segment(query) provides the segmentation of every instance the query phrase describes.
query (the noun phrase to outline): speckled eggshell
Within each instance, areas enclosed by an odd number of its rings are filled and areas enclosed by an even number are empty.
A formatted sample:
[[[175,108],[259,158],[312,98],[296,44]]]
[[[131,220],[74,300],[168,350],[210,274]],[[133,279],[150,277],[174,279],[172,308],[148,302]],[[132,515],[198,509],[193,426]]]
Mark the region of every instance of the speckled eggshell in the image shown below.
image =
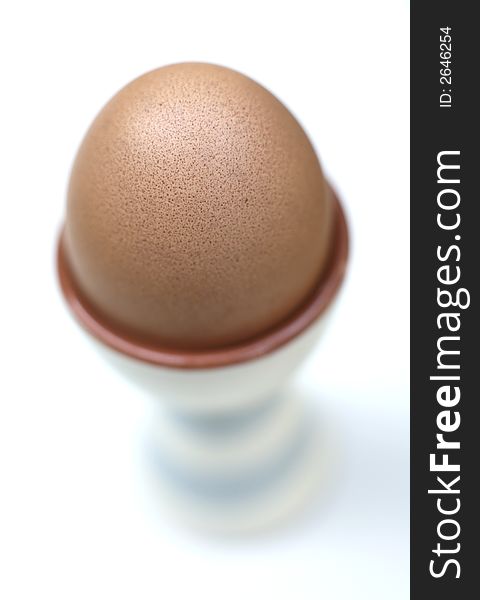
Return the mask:
[[[129,334],[170,348],[209,349],[232,345],[256,336],[279,324],[307,299],[319,281],[329,253],[332,224],[332,199],[313,148],[304,132],[289,111],[262,86],[233,70],[208,64],[190,63],[169,66],[147,73],[123,88],[102,110],[90,128],[77,154],[70,181],[64,241],[67,258],[78,289],[111,325]]]

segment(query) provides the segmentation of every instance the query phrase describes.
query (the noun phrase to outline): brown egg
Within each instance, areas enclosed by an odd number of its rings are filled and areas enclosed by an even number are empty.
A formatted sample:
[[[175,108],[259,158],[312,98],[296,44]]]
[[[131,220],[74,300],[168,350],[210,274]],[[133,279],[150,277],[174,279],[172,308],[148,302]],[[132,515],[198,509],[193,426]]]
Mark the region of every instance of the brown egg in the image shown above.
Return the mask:
[[[70,180],[64,242],[65,255],[78,289],[110,327],[153,343],[177,349],[208,349],[226,347],[254,338],[281,323],[305,302],[318,283],[329,258],[334,202],[311,143],[294,117],[271,93],[250,79],[229,69],[207,64],[189,63],[169,66],[147,73],[126,86],[104,107],[88,131],[76,158]]]

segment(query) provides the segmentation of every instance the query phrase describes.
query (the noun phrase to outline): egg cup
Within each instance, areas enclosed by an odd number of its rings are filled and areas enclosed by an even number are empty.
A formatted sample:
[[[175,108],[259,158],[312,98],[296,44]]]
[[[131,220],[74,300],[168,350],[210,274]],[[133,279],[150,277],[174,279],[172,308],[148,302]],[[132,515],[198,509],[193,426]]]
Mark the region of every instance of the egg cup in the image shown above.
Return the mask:
[[[273,329],[250,341],[220,349],[201,351],[171,349],[151,344],[116,329],[99,315],[77,287],[71,273],[61,236],[58,245],[58,273],[63,295],[80,323],[97,340],[109,361],[142,390],[159,402],[163,408],[156,419],[148,448],[163,497],[187,519],[202,527],[219,531],[257,529],[288,515],[308,498],[319,477],[322,454],[319,436],[312,430],[311,421],[296,398],[286,398],[279,392],[314,345],[326,325],[334,301],[344,276],[348,255],[348,232],[344,214],[337,196],[334,192],[335,220],[330,259],[313,294],[296,312]]]

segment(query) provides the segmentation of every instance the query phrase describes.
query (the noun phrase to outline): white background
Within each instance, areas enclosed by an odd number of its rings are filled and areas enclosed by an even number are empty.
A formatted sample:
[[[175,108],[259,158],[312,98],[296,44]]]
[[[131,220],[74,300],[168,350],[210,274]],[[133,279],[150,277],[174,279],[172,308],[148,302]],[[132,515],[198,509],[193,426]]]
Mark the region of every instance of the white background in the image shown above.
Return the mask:
[[[0,119],[1,369],[0,386],[0,598],[5,599],[189,599],[404,599],[408,597],[408,482],[409,174],[408,1],[336,0],[282,2],[172,1],[5,2],[0,18],[1,72]],[[163,516],[144,487],[137,451],[146,410],[134,390],[94,354],[65,308],[58,291],[54,271],[54,243],[63,214],[68,173],[82,135],[101,106],[124,84],[150,68],[184,60],[217,62],[244,72],[271,89],[298,117],[313,140],[325,168],[344,200],[352,229],[352,253],[349,276],[330,330],[295,382],[298,390],[317,403],[329,426],[337,428],[342,457],[338,480],[320,507],[285,530],[254,539],[218,540],[187,531]]]

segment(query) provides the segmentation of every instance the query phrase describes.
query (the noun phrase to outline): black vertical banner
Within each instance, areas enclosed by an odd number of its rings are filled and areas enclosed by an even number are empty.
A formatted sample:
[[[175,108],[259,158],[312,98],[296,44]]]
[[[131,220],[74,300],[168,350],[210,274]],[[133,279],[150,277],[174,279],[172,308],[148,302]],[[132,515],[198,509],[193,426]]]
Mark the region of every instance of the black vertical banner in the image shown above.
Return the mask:
[[[476,2],[435,0],[430,2],[413,2],[411,8],[411,335],[411,597],[415,600],[470,599],[479,597],[480,557],[479,519],[480,511],[480,425],[479,408],[480,354],[477,339],[480,334],[478,309],[480,268],[480,197],[477,179],[480,175],[480,156],[477,146],[480,130],[479,106],[480,24],[474,13],[478,11]]]

